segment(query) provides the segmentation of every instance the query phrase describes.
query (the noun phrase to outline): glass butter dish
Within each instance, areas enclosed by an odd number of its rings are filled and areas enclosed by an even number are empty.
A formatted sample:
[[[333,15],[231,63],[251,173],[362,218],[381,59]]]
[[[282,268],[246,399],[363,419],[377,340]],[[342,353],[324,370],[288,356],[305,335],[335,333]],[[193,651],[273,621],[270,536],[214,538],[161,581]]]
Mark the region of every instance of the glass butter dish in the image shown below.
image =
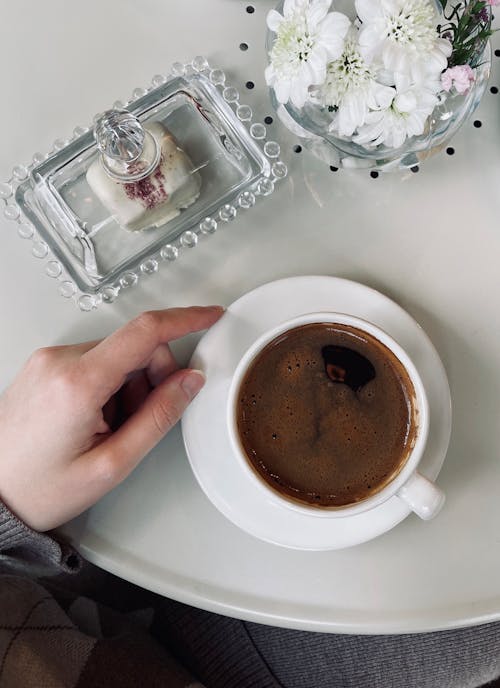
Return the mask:
[[[238,90],[226,84],[224,72],[210,67],[204,58],[197,56],[190,65],[175,64],[169,77],[155,76],[151,88],[134,90],[132,99],[96,116],[93,128],[77,128],[71,141],[57,140],[49,156],[35,155],[32,165],[15,167],[11,179],[0,187],[6,217],[17,222],[20,236],[32,240],[32,255],[46,260],[46,273],[59,281],[59,292],[67,298],[74,298],[82,310],[91,310],[103,302],[113,302],[121,291],[136,284],[142,275],[156,272],[162,263],[175,260],[182,250],[196,246],[200,236],[213,234],[219,225],[233,220],[239,211],[251,209],[257,197],[272,194],[276,182],[287,175],[286,165],[279,159],[280,149],[276,142],[267,140],[264,124],[252,123],[252,111],[248,106],[240,104]]]

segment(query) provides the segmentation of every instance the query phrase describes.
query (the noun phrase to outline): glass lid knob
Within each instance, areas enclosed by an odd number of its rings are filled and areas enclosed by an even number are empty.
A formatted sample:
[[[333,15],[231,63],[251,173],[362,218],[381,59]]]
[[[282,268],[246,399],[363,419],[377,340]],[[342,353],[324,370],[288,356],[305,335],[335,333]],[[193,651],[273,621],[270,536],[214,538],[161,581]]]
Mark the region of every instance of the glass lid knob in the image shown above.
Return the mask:
[[[154,138],[148,130],[144,128],[138,118],[125,109],[113,109],[103,113],[97,121],[94,130],[94,136],[104,169],[111,177],[124,182],[130,182],[139,180],[151,174],[159,163],[160,155],[160,148]]]

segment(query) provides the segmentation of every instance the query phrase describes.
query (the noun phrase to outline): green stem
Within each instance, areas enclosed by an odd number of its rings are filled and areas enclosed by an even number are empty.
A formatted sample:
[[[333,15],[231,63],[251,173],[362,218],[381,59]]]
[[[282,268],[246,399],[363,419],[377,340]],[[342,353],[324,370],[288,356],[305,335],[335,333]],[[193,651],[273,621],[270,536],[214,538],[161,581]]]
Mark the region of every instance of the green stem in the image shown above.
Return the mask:
[[[440,36],[451,34],[452,52],[449,61],[449,66],[461,64],[474,64],[475,59],[479,57],[478,53],[484,49],[484,43],[491,34],[491,9],[485,0],[464,0],[449,6],[445,0],[439,0],[443,8],[443,15],[447,23],[439,28]],[[489,18],[486,22],[481,16],[486,8]]]

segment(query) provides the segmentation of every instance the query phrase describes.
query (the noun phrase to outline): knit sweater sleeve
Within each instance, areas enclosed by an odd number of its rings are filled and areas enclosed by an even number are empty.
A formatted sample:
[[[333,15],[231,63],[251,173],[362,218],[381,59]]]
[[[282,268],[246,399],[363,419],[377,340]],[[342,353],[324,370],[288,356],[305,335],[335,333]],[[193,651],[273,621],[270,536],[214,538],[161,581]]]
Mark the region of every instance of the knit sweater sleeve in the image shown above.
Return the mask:
[[[37,564],[47,568],[52,573],[70,573],[77,572],[81,567],[82,560],[80,556],[71,546],[48,533],[40,533],[30,528],[18,518],[0,501],[0,560],[7,563],[19,561],[28,564]]]

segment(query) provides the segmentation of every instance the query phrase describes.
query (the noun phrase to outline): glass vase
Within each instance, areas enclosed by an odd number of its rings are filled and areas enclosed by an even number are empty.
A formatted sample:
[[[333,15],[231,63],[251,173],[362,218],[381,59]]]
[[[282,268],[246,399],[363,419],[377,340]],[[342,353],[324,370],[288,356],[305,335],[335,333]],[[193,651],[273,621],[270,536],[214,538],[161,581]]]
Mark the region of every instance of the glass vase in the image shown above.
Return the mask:
[[[488,40],[477,44],[478,49],[472,63],[476,77],[468,92],[461,95],[455,92],[441,91],[438,95],[438,102],[428,119],[423,134],[406,139],[402,146],[394,148],[383,145],[368,147],[355,143],[352,137],[345,137],[331,131],[332,114],[327,107],[316,103],[312,100],[307,101],[303,107],[298,108],[290,102],[283,104],[278,102],[274,90],[270,89],[271,102],[281,122],[296,136],[300,138],[301,145],[327,164],[338,167],[386,170],[410,168],[420,164],[427,158],[444,149],[463,123],[469,119],[481,100],[486,88],[490,73],[491,61],[491,48]],[[342,4],[336,3],[335,8],[355,18],[354,4],[353,0],[344,0]],[[271,51],[276,35],[268,29],[267,36],[267,53]],[[275,9],[282,14],[284,3],[281,1]],[[441,3],[436,3],[436,6],[442,15]]]

